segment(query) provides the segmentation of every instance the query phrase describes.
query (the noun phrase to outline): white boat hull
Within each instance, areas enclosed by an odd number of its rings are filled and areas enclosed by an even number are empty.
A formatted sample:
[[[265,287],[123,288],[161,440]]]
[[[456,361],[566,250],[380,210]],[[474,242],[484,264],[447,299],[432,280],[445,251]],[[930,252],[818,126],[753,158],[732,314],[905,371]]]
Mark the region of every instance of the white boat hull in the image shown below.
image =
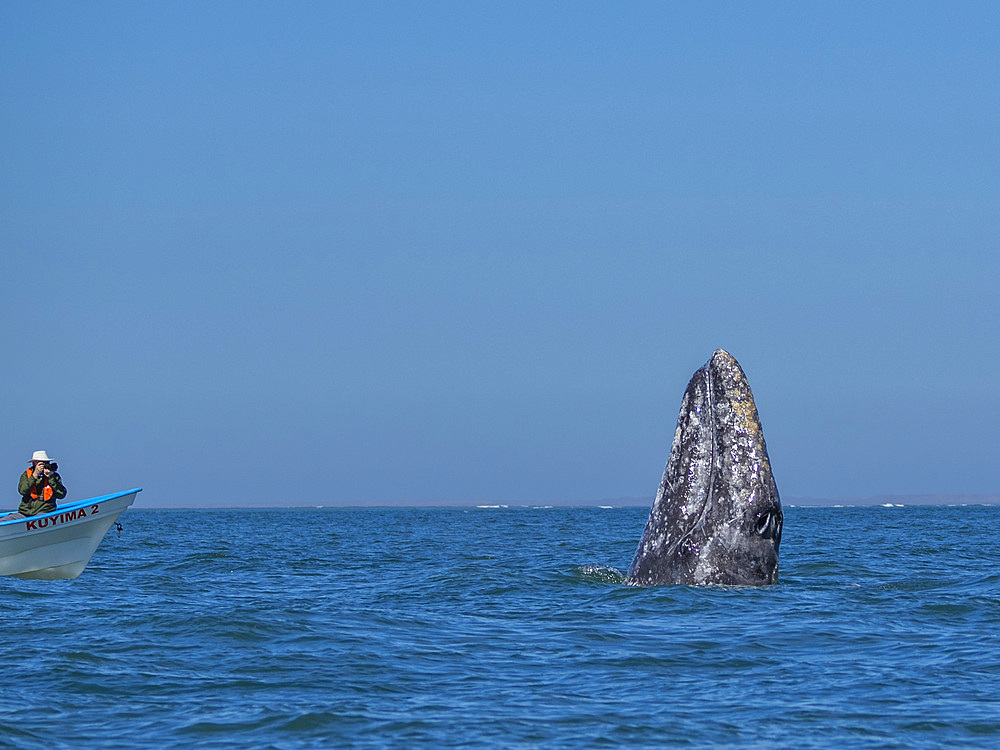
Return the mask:
[[[73,502],[59,507],[51,513],[4,521],[0,521],[0,574],[22,578],[49,580],[76,578],[83,572],[106,533],[122,512],[134,502],[140,488],[114,494]]]

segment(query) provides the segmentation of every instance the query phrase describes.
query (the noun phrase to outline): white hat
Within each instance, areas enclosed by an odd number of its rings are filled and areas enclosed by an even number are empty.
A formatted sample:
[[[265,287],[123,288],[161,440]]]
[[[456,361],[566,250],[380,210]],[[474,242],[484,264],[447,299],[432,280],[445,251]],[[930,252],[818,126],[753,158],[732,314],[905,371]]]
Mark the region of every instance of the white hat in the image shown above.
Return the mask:
[[[43,449],[39,451],[35,451],[30,462],[42,461],[47,462],[51,462],[51,460]]]

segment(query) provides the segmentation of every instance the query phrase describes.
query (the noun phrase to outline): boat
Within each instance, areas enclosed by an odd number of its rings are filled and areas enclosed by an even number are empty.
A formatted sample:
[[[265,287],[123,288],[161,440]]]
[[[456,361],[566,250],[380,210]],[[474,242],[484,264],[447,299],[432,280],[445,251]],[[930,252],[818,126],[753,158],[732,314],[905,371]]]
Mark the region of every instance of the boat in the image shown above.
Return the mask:
[[[59,505],[54,512],[0,521],[0,574],[27,579],[55,580],[76,578],[83,572],[106,533],[124,510],[132,504],[141,487],[129,490]]]

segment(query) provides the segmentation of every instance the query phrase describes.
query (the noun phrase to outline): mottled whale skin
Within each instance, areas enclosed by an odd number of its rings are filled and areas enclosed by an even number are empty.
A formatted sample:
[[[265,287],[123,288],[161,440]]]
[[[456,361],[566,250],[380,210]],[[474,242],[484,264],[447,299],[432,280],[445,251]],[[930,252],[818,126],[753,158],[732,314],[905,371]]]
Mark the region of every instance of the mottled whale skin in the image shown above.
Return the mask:
[[[627,583],[634,585],[685,584],[760,585],[777,583],[778,554],[783,518],[781,506],[752,392],[742,368],[728,352],[720,349],[693,376],[685,392],[668,461],[638,548],[627,574]]]

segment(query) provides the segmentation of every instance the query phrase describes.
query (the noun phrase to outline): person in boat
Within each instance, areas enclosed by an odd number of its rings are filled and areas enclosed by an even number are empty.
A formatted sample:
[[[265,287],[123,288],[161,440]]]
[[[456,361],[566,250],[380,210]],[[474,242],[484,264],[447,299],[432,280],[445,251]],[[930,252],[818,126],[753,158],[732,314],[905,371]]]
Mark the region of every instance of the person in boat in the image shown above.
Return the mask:
[[[22,500],[17,511],[24,516],[38,515],[56,510],[56,501],[66,497],[67,491],[57,471],[58,465],[48,457],[45,451],[35,451],[30,462],[31,466],[20,476],[18,488]]]

